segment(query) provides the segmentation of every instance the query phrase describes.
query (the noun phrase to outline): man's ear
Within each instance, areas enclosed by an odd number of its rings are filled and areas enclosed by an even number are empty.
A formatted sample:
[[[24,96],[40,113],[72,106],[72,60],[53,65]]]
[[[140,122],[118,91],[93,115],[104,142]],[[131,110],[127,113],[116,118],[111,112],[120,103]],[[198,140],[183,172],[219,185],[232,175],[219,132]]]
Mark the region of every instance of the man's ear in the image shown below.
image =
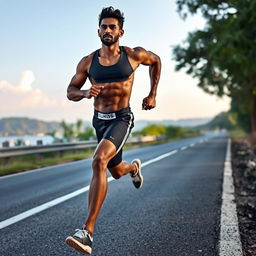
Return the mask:
[[[124,34],[124,30],[122,28],[120,31],[120,36],[121,38]]]
[[[99,37],[100,37],[99,30],[98,28],[97,32]]]

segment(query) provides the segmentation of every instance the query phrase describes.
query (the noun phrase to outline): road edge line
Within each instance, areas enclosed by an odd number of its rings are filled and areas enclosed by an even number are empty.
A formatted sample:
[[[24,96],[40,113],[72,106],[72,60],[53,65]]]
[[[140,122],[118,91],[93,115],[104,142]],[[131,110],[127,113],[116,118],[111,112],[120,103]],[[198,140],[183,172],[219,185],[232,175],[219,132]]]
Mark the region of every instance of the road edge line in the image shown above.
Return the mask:
[[[243,256],[242,249],[242,245],[239,231],[237,210],[235,200],[235,196],[234,183],[232,174],[231,155],[231,138],[228,139],[224,168],[223,179],[222,202],[221,208],[220,229],[219,252],[219,256]]]

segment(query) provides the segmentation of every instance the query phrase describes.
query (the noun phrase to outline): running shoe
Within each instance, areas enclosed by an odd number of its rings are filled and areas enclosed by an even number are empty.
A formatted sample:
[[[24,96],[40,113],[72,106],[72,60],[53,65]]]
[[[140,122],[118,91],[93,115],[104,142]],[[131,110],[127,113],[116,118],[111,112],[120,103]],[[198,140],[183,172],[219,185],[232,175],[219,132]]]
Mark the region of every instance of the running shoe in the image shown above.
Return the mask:
[[[143,177],[141,171],[141,163],[140,159],[134,159],[132,162],[132,164],[135,164],[137,168],[137,172],[133,175],[134,174],[131,174],[131,178],[133,183],[135,187],[136,188],[138,189],[142,187],[143,183]]]
[[[67,237],[65,241],[67,245],[68,245],[78,251],[85,254],[91,254],[92,252],[92,245],[93,239],[86,229],[81,229],[83,230],[78,229],[74,230],[76,231],[74,235],[72,236]]]

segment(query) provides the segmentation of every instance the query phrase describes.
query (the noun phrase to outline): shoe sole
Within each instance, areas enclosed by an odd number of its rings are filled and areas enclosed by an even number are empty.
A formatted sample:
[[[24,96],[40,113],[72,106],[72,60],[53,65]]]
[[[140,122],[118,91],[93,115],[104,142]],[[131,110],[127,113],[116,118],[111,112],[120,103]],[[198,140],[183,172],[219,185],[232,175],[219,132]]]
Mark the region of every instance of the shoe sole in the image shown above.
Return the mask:
[[[141,178],[141,183],[139,187],[136,187],[134,183],[133,183],[136,189],[140,189],[142,187],[144,178],[143,177],[141,170],[142,166],[141,168],[141,160],[139,159],[135,159],[132,161],[132,165],[133,164],[137,163],[139,166],[139,170],[138,168],[139,175]]]
[[[86,245],[84,245],[79,242],[75,239],[72,237],[70,236],[66,238],[65,243],[69,246],[82,253],[87,254],[91,254],[92,252],[92,248]]]

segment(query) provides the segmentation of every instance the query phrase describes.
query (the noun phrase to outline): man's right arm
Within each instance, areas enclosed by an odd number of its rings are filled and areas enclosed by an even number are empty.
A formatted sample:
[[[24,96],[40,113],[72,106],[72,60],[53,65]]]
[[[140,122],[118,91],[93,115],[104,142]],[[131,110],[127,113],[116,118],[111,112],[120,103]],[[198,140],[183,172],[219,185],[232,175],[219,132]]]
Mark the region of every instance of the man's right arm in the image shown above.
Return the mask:
[[[79,101],[84,98],[88,98],[89,99],[92,97],[96,97],[101,91],[104,87],[102,86],[98,86],[93,84],[88,90],[81,90],[82,87],[86,81],[88,75],[89,57],[87,56],[82,59],[79,63],[76,70],[76,73],[71,80],[71,81],[67,89],[67,98],[70,100],[75,101]]]
[[[86,97],[86,90],[81,90],[81,89],[85,82],[88,76],[88,74],[86,68],[86,58],[88,57],[84,57],[78,64],[77,66],[76,73],[71,80],[71,81],[67,89],[67,98],[70,100],[74,101],[78,101]]]

